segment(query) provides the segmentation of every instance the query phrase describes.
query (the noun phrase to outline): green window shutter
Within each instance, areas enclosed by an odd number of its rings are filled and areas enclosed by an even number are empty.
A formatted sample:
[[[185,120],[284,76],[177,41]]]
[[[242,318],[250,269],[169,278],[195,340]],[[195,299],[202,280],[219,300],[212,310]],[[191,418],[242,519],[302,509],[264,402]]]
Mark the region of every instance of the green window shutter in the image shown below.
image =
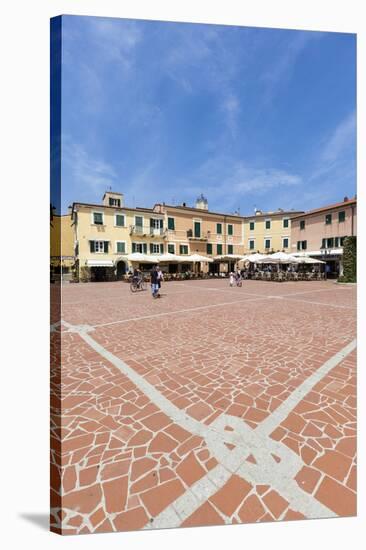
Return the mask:
[[[194,236],[199,238],[201,233],[201,226],[200,222],[194,222]]]
[[[153,228],[154,226],[154,221],[151,217],[150,219],[150,228]]]
[[[169,216],[168,221],[168,229],[171,230],[175,230],[175,222],[174,218],[170,218]]]
[[[104,241],[104,252],[107,253],[108,253],[109,246],[109,242],[108,241]]]
[[[150,249],[150,254],[154,253],[153,252],[153,243],[150,243],[149,247]]]
[[[160,219],[160,229],[163,229],[163,219]]]
[[[119,253],[123,253],[121,254],[125,253],[125,243],[123,242],[117,242],[117,252]]]
[[[143,251],[146,255],[147,253],[147,243],[143,243]]]
[[[222,234],[222,225],[221,223],[217,223],[217,234]]]
[[[217,247],[217,254],[220,255],[222,254],[222,244],[218,244]]]
[[[254,230],[255,226],[255,222],[250,222],[250,230]]]
[[[90,252],[93,253],[95,252],[95,243],[94,241],[90,241]]]
[[[228,235],[233,235],[233,226],[234,225],[230,224],[228,226]]]
[[[125,225],[124,222],[124,216],[122,215],[116,215],[116,225],[122,227]]]
[[[288,228],[289,224],[289,220],[288,219],[284,219],[283,222],[283,226],[284,228]]]
[[[297,244],[297,250],[301,250],[301,241],[298,241]]]
[[[321,248],[324,249],[326,248],[326,240],[324,237],[322,240]]]
[[[136,251],[136,243],[132,243],[132,253],[135,253]]]
[[[207,254],[211,255],[212,253],[212,245],[211,243],[207,243]]]
[[[233,254],[233,245],[228,245],[228,254]]]

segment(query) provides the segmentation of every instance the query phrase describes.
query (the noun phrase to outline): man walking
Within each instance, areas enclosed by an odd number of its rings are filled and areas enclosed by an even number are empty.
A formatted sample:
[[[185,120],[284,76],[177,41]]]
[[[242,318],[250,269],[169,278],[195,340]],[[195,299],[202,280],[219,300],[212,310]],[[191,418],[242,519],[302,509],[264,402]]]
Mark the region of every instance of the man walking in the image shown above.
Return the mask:
[[[159,297],[159,279],[158,266],[154,265],[152,270],[151,273],[151,289],[153,298],[155,298]]]

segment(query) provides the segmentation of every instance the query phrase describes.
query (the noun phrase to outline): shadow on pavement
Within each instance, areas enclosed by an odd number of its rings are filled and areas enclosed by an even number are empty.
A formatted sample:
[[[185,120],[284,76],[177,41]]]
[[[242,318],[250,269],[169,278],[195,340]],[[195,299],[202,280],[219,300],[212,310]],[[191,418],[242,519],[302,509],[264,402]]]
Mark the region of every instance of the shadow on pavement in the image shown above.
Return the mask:
[[[50,519],[48,514],[36,513],[23,513],[18,515],[20,516],[19,517],[24,520],[28,521],[39,527],[43,530],[49,530],[49,521]]]

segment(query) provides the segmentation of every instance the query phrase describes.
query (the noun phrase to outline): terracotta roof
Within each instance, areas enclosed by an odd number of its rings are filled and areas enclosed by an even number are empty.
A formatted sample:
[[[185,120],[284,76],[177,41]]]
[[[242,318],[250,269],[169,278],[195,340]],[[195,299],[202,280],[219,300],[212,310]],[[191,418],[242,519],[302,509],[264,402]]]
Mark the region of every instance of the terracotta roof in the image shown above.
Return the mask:
[[[72,210],[73,212],[76,205],[95,208],[102,209],[106,208],[108,209],[126,211],[124,210],[142,213],[143,212],[152,213],[158,215],[159,215],[159,213],[147,208],[143,209],[144,208],[133,208],[125,206],[122,207],[112,206],[101,204],[84,203],[80,202],[74,202],[72,206]]]
[[[240,220],[244,218],[244,216],[234,214],[222,213],[214,212],[209,210],[187,206],[180,205],[176,206],[159,203],[156,203],[155,206],[160,206],[164,208],[173,209],[179,209],[185,211],[193,211],[197,213],[215,215],[223,217],[227,217],[231,218],[240,219]]]
[[[349,199],[346,201],[344,201],[325,206],[305,212],[301,215],[298,215],[292,217],[295,218],[303,217],[318,213],[324,211],[345,207],[349,205],[355,204],[357,203],[357,199],[353,198],[355,199]]]

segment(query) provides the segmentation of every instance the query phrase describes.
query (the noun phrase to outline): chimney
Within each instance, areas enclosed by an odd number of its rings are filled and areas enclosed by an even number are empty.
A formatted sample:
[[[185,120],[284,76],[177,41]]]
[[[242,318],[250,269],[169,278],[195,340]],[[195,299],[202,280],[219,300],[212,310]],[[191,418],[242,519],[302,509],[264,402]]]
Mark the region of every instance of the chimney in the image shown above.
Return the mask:
[[[349,199],[346,195],[343,200],[344,202],[348,202],[349,200]]]

